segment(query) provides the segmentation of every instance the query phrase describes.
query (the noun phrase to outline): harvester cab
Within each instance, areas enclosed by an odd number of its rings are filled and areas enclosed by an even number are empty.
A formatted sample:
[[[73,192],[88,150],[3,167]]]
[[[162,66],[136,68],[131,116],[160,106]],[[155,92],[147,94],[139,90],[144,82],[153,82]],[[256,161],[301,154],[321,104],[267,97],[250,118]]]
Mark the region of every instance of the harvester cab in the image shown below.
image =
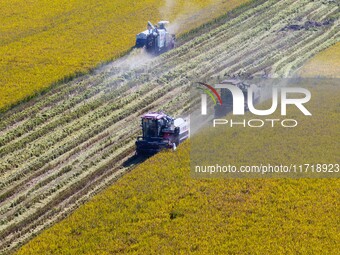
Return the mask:
[[[136,146],[136,154],[149,155],[155,154],[163,149],[172,148],[174,151],[179,144],[189,137],[189,125],[188,121],[182,118],[173,119],[173,118],[167,115],[162,112],[152,112],[142,116],[141,124],[142,130],[142,136],[137,137]]]
[[[154,26],[149,20],[147,26],[147,30],[137,34],[135,48],[144,48],[149,53],[156,55],[163,53],[175,47],[175,35],[168,33],[166,27],[169,22],[167,21],[162,21],[158,22],[158,26]]]

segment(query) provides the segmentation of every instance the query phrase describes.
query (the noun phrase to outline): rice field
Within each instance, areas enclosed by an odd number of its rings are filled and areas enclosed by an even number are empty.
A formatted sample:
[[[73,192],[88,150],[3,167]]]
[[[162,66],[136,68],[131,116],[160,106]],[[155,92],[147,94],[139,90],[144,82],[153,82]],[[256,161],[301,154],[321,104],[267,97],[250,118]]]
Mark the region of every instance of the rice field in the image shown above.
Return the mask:
[[[155,23],[162,19],[173,21],[173,27],[177,34],[185,32],[232,9],[236,6],[248,1],[230,0],[226,1],[214,0],[205,1],[201,0],[185,0],[168,1],[145,0],[136,2],[116,0],[101,0],[97,1],[89,0],[57,0],[47,1],[33,0],[29,2],[22,0],[9,1],[3,0],[0,6],[0,89],[0,111],[3,111],[23,100],[27,100],[55,85],[65,82],[89,71],[101,64],[116,58],[124,54],[134,46],[136,34],[146,29],[148,19]],[[194,13],[200,15],[193,18]]]
[[[126,164],[134,153],[134,141],[139,132],[139,117],[147,111],[162,110],[174,116],[180,115],[190,109],[189,88],[193,82],[230,77],[290,77],[313,56],[339,41],[338,20],[331,19],[338,11],[338,5],[332,2],[300,0],[255,1],[185,35],[179,47],[163,55],[152,59],[134,50],[127,56],[90,73],[54,87],[44,93],[1,114],[0,129],[0,253],[10,253],[42,231],[64,218],[85,202],[133,168],[139,161]],[[95,251],[103,254],[111,252],[134,252],[138,253],[162,251],[163,242],[177,239],[166,232],[157,232],[157,237],[135,241],[122,239],[105,249],[92,246],[100,239],[115,238],[110,230],[96,237],[84,224],[84,235],[75,228],[65,227],[69,224],[79,227],[83,222],[77,211],[76,215],[48,230],[20,250],[20,254],[57,253],[59,248],[64,253],[78,254],[84,251]],[[169,189],[169,199],[174,198],[171,194],[191,182],[186,175],[188,146],[184,144],[182,151],[178,151],[178,161],[173,166],[165,164],[163,160],[171,154],[163,153],[138,167],[117,185],[128,188],[131,179],[136,179],[135,184],[131,183],[131,192],[143,190],[143,185],[154,181],[153,176],[159,174],[159,178],[170,182],[159,183],[150,189],[150,199],[155,207],[163,210],[160,217],[182,218],[188,209],[174,208],[173,212],[161,207],[168,201],[166,195],[152,189],[164,190]],[[248,193],[240,191],[240,187],[250,185],[258,196],[250,197],[249,202],[253,209],[261,211],[263,207],[256,208],[256,203],[265,203],[260,199],[283,199],[284,191],[280,186],[299,185],[295,181],[272,180],[267,183],[234,181],[235,189],[230,191],[235,197],[231,204],[239,214],[246,213],[244,204],[238,204],[238,198],[241,202]],[[306,201],[294,222],[303,219],[303,207],[309,208],[307,213],[315,216],[311,210],[314,197],[319,202],[318,207],[322,213],[322,201],[316,194],[317,187],[323,187],[320,194],[325,195],[327,185],[339,185],[336,180],[315,182],[311,194],[306,195]],[[92,216],[105,215],[107,206],[109,211],[123,209],[126,205],[118,199],[112,208],[107,201],[99,214],[90,203],[81,208],[91,207],[93,211],[88,216],[79,211],[87,220]],[[306,20],[315,20],[321,22],[333,20],[325,25],[311,29],[289,30],[289,25]],[[188,187],[188,203],[194,203],[191,197],[200,196],[193,192],[205,187],[205,180],[200,184],[193,180]],[[144,216],[147,224],[135,229],[148,235],[156,221],[147,220],[149,216],[158,217],[146,211]],[[122,220],[122,233],[128,237],[134,222],[141,219],[126,216],[131,225]],[[195,251],[212,252],[207,245],[207,235],[191,249]],[[62,225],[69,232],[57,239],[52,231]],[[233,236],[246,232],[237,232],[238,227],[248,229],[232,218],[236,225],[229,234]],[[320,229],[313,242],[322,244],[319,249],[326,249],[324,243],[318,240],[324,230]],[[80,247],[68,246],[67,237],[74,241],[79,236]],[[257,247],[259,253],[266,253],[276,245],[271,243],[261,249]],[[133,206],[131,200],[140,201],[136,194],[124,198]],[[282,206],[285,202],[278,200],[271,212]],[[182,239],[173,249],[181,249],[186,241]],[[328,204],[334,202],[334,192],[325,200]],[[300,198],[292,193],[292,199],[297,203],[304,203]],[[144,176],[137,177],[138,170],[146,174],[149,169],[149,179]],[[230,247],[232,252],[239,248],[236,244],[226,242]],[[95,238],[84,244],[86,233]],[[97,197],[106,196],[116,188],[111,188]],[[141,200],[137,209],[148,205],[147,201]],[[279,223],[268,218],[262,224]],[[333,229],[332,240],[336,241],[338,233]],[[307,180],[301,184],[303,190],[309,187]],[[253,243],[243,249],[250,251],[255,247]],[[97,229],[97,219],[93,217],[93,229]],[[276,197],[268,190],[272,188],[278,192]],[[209,228],[207,233],[213,233],[214,223]],[[115,224],[101,226],[115,229]],[[337,220],[332,218],[328,222],[329,226]],[[217,207],[219,203],[225,204],[218,199],[214,202]],[[252,213],[249,213],[249,222],[253,222]],[[307,248],[303,244],[296,243],[297,247]],[[287,233],[274,231],[271,235]],[[328,246],[328,250],[333,251],[335,246]],[[168,224],[158,220],[162,227]],[[311,237],[312,232],[301,233]],[[165,200],[158,200],[153,196],[159,196]],[[331,207],[331,212],[336,212],[337,208]],[[163,166],[155,163],[159,159]],[[205,206],[203,212],[210,212]],[[178,230],[183,222],[179,221]],[[218,181],[223,186],[226,182]],[[177,181],[173,186],[171,180]],[[193,220],[198,221],[192,213]],[[209,199],[202,195],[201,199]]]
[[[327,77],[340,78],[340,42],[336,43],[336,44],[321,52],[307,62],[298,72],[300,76],[307,77]]]
[[[337,254],[340,240],[339,223],[339,206],[340,182],[338,178],[314,179],[271,178],[263,179],[194,179],[190,173],[190,159],[191,139],[178,147],[176,152],[168,151],[159,153],[138,166],[104,191],[96,196],[64,220],[43,232],[19,250],[16,254],[174,254],[268,254],[274,251],[278,254]],[[313,113],[313,118],[305,118],[298,128],[290,129],[288,133],[279,128],[266,128],[257,132],[255,137],[253,129],[227,129],[223,132],[215,130],[205,134],[217,141],[229,141],[228,145],[218,147],[224,150],[223,156],[232,164],[262,162],[278,162],[285,164],[304,162],[339,162],[339,146],[333,138],[339,136],[340,122],[332,123],[339,117],[338,95],[331,90],[316,89],[319,97],[308,107]],[[198,136],[202,149],[206,149],[205,136]],[[320,100],[327,98],[327,103],[320,107]],[[324,118],[325,114],[334,118]]]

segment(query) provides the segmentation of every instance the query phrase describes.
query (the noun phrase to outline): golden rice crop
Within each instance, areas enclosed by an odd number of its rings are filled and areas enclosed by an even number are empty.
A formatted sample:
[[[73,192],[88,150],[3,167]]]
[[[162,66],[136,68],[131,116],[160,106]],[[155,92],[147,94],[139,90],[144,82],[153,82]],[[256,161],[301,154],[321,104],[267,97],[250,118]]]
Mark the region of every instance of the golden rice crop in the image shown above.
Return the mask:
[[[68,77],[73,77],[78,73],[85,72],[101,63],[119,56],[130,49],[134,43],[135,34],[143,30],[148,19],[155,23],[161,19],[167,19],[171,21],[179,20],[184,23],[179,25],[179,32],[184,32],[213,18],[248,0],[239,1],[233,0],[222,2],[215,0],[206,1],[198,0],[158,1],[154,0],[132,1],[110,0],[87,1],[75,0],[71,1],[63,0],[41,1],[35,0],[28,2],[23,0],[9,1],[2,1],[0,8],[0,86],[1,90],[0,97],[0,109],[7,107],[50,86],[54,83]],[[200,15],[193,18],[188,18],[198,11]]]
[[[340,188],[339,179],[194,179],[190,177],[189,165],[190,141],[186,141],[176,152],[162,152],[139,165],[130,173],[122,177],[119,181],[84,205],[63,221],[46,230],[19,250],[16,254],[190,254],[269,254],[273,251],[278,254],[337,254],[340,237],[338,226],[339,208],[337,204]],[[236,132],[230,129],[224,133],[220,133],[220,140],[226,140],[243,146],[225,146],[226,158],[245,155],[253,159],[259,159],[265,162],[266,158],[276,157],[286,164],[302,158],[312,161],[325,159],[321,148],[332,160],[337,150],[335,138],[340,126],[332,121],[339,118],[336,93],[316,89],[322,98],[328,98],[327,106],[320,107],[319,101],[311,102],[311,111],[318,111],[319,115],[303,119],[304,128],[290,129],[289,134],[283,140],[282,135],[289,132],[257,132],[256,138],[252,129],[243,129]],[[314,140],[317,134],[323,136],[318,144]],[[325,119],[323,114],[334,117]]]
[[[301,179],[297,180],[284,179],[276,180],[199,180],[191,179],[189,173],[189,143],[184,143],[179,151],[162,153],[150,159],[144,164],[139,165],[132,173],[125,176],[114,185],[75,212],[65,220],[44,232],[20,250],[18,254],[78,254],[86,252],[90,254],[110,254],[114,253],[155,254],[179,253],[216,254],[230,253],[267,254],[273,251],[279,253],[335,253],[339,241],[338,220],[335,216],[340,213],[335,205],[339,194],[339,183],[336,179],[318,180]],[[250,155],[264,162],[267,155],[275,155],[288,162],[287,155],[293,155],[295,160],[300,157],[300,149],[306,147],[307,138],[296,133],[290,140],[283,140],[279,133],[273,132],[260,135],[256,138],[256,142],[248,147],[248,140],[252,138],[253,133],[245,132],[241,134],[228,133],[226,139],[238,139],[239,143],[245,145],[246,149],[241,151],[240,146],[228,151],[228,156],[236,156]],[[308,148],[314,160],[324,159],[323,155],[336,147],[334,140],[339,129],[335,129],[330,133],[323,131],[326,136],[323,142],[329,147]],[[307,129],[304,134],[314,135],[313,130],[321,131],[321,126]],[[336,108],[337,98],[334,93],[330,98],[326,97]],[[336,121],[339,111],[335,108],[331,113]],[[297,140],[296,145],[293,149],[290,143]],[[314,123],[310,122],[308,127],[312,127]]]
[[[307,62],[299,72],[300,75],[306,77],[313,77],[318,76],[325,77],[329,77],[340,78],[340,41],[338,43],[319,53],[314,57]]]

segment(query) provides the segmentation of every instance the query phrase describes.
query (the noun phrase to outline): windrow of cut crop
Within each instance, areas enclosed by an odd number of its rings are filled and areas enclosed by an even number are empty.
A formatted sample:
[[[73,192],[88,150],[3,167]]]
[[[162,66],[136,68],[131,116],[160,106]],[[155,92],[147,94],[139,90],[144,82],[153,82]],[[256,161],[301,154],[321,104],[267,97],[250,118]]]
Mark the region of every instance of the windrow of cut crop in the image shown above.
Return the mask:
[[[34,234],[68,214],[81,203],[110,183],[130,167],[121,165],[134,153],[134,140],[140,131],[139,118],[144,112],[159,110],[178,116],[190,109],[189,88],[197,81],[210,81],[212,76],[227,77],[256,73],[263,74],[273,67],[272,75],[285,75],[291,73],[279,71],[293,69],[314,53],[337,40],[336,24],[309,31],[278,31],[294,21],[306,17],[313,19],[327,19],[336,9],[335,5],[317,1],[311,2],[306,0],[292,1],[267,1],[251,9],[246,10],[234,18],[169,52],[130,70],[113,64],[101,71],[85,76],[49,91],[36,99],[37,104],[29,103],[23,104],[2,115],[4,118],[0,125],[0,170],[2,174],[0,196],[0,250],[9,250],[28,239]],[[289,66],[289,60],[296,61]]]
[[[110,129],[119,130],[115,132],[115,137],[111,138],[108,142],[99,143],[100,147],[91,148],[87,147],[86,154],[82,154],[74,160],[79,162],[80,161],[82,165],[78,165],[78,169],[82,172],[87,170],[88,167],[95,166],[97,162],[109,156],[115,156],[115,150],[125,144],[136,138],[138,130],[135,128],[138,126],[138,122],[134,121],[129,123],[131,127],[128,129],[120,127],[114,127],[117,125],[113,125]],[[58,188],[62,187],[64,181],[70,182],[73,177],[79,175],[75,164],[74,164],[69,161],[67,166],[60,165],[57,167],[53,168],[53,173],[47,174],[44,179],[42,175],[39,175],[39,179],[36,183],[33,179],[32,181],[36,184],[31,190],[27,190],[22,194],[17,190],[24,185],[27,185],[27,182],[18,184],[16,188],[16,196],[20,197],[16,200],[11,202],[9,209],[14,213],[22,201],[23,198],[30,197],[30,199],[34,199],[34,197],[46,197],[46,195],[38,194],[34,194],[38,188],[42,188],[52,180],[58,184]],[[165,98],[160,98],[151,104],[161,105]],[[4,204],[1,204],[2,208],[2,214],[6,211]],[[49,190],[43,190],[43,192],[49,194]],[[55,190],[55,188],[51,186],[50,190]],[[87,155],[86,162],[83,158]],[[166,95],[166,97],[172,97],[172,95]],[[132,118],[129,117],[125,122]],[[183,90],[180,86],[177,88]],[[182,107],[178,103],[177,106]],[[172,110],[170,106],[168,110]],[[131,136],[131,134],[135,134],[135,136]],[[7,214],[3,214],[4,218]],[[171,92],[176,94],[176,91]],[[107,130],[106,133],[111,131]],[[72,173],[70,170],[72,167]],[[102,155],[101,157],[97,155]],[[60,169],[60,172],[57,170]]]

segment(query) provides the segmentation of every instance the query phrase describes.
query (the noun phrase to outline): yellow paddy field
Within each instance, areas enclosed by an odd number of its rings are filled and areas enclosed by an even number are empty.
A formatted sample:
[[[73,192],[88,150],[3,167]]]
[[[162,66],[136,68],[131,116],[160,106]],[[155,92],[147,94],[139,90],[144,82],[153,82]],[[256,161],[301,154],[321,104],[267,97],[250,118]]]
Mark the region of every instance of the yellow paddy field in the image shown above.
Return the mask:
[[[304,77],[327,77],[340,78],[340,42],[336,43],[336,44],[321,52],[307,62],[302,68],[299,72],[300,75]]]
[[[149,159],[124,176],[113,185],[82,206],[66,219],[46,230],[19,250],[17,254],[24,255],[33,254],[272,254],[337,254],[340,240],[339,223],[340,209],[339,205],[340,183],[337,178],[315,179],[292,179],[288,178],[274,179],[197,179],[190,177],[190,141],[185,141],[176,152],[168,151],[160,153]],[[231,163],[247,162],[251,159],[265,163],[267,158],[277,160],[285,165],[301,161],[314,163],[336,161],[338,157],[338,147],[333,139],[339,135],[340,124],[331,121],[339,118],[340,113],[336,93],[316,89],[321,99],[328,98],[327,108],[316,101],[310,105],[313,113],[319,112],[314,118],[304,118],[301,122],[301,127],[288,130],[268,128],[258,131],[255,138],[253,129],[249,128],[236,130],[230,129],[218,134],[214,133],[210,136],[219,138],[215,140],[228,140],[230,146],[224,146],[225,156]],[[329,114],[334,118],[323,118],[324,114]],[[321,122],[320,129],[314,126]],[[282,134],[286,134],[286,138],[282,139]]]
[[[47,1],[33,0],[28,2],[23,0],[4,1],[0,4],[0,104],[0,111],[51,86],[55,83],[75,76],[80,73],[86,72],[102,63],[113,59],[125,53],[134,45],[135,34],[145,29],[147,21],[157,22],[161,19],[166,19],[178,24],[177,34],[187,31],[230,10],[248,0],[232,0],[224,1],[220,0],[158,1],[154,0],[132,1],[110,0],[55,0]]]
[[[60,222],[46,229],[15,252],[20,255],[51,254],[247,254],[337,254],[340,242],[339,219],[340,209],[339,205],[340,183],[337,178],[321,179],[195,179],[190,176],[190,141],[186,141],[175,152],[169,151],[160,153],[140,164],[112,185],[94,197]],[[187,24],[176,32],[183,33],[247,1],[175,1],[129,1],[107,0],[43,1],[31,0],[29,7],[24,0],[16,0],[1,4],[0,45],[1,64],[0,83],[1,88],[0,109],[4,109],[50,86],[58,81],[89,70],[99,64],[122,55],[133,46],[135,34],[144,29],[146,20],[157,22],[160,18]],[[339,136],[339,110],[338,95],[326,92],[322,97],[329,102],[329,108],[321,104],[312,106],[326,116],[332,116],[329,120],[319,119],[305,120],[306,130],[299,129],[287,139],[282,139],[282,133],[272,131],[259,133],[255,143],[249,145],[249,139],[254,134],[246,129],[236,135],[232,132],[224,134],[229,139],[236,137],[243,150],[236,146],[230,148],[227,155],[241,157],[246,155],[266,161],[266,155],[280,156],[285,163],[298,159],[310,151],[314,160],[339,159],[336,153],[338,146],[336,141]],[[339,77],[339,42],[328,49],[318,54],[299,70],[300,75],[309,77],[320,76]],[[314,151],[308,147],[316,131],[324,136],[323,144]],[[329,133],[321,127],[313,128],[318,121],[331,128]],[[199,12],[198,19],[192,18],[192,14]]]

